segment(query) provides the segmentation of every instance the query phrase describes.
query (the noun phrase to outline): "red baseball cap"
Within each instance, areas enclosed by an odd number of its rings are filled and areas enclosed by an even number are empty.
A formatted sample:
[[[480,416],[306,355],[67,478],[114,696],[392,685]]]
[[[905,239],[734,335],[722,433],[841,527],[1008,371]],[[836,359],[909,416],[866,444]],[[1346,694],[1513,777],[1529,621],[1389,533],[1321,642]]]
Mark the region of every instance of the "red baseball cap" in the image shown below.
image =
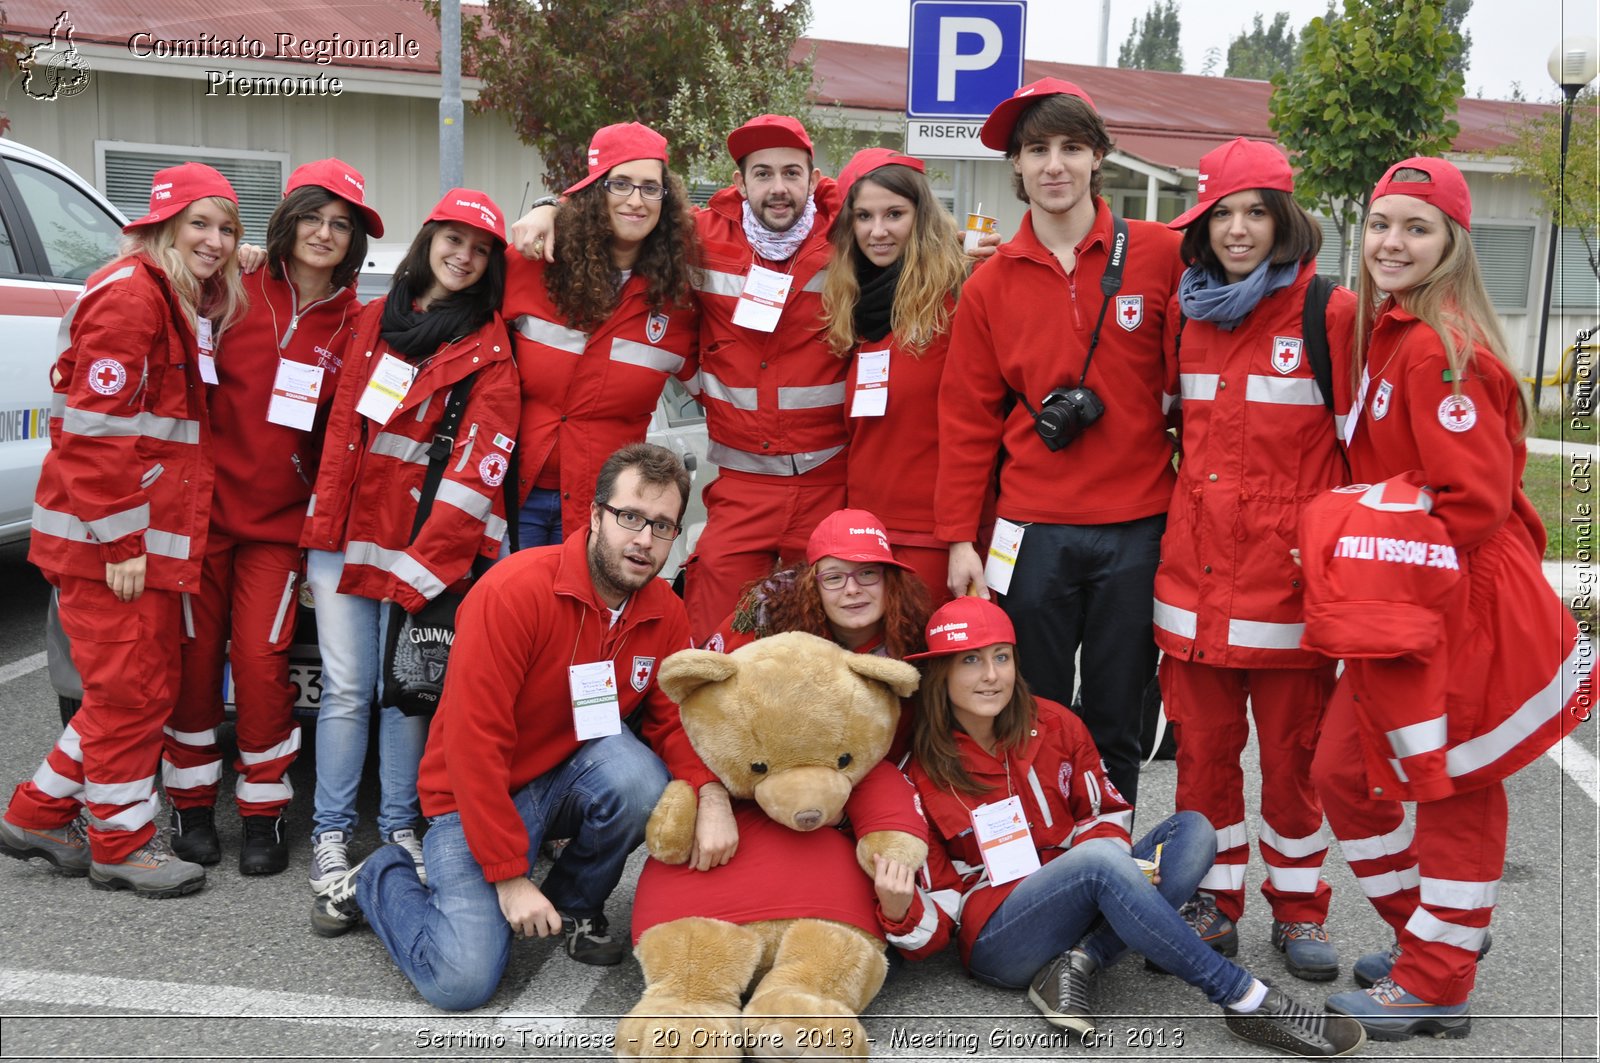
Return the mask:
[[[900,165],[908,167],[919,173],[926,173],[926,167],[923,160],[883,147],[870,147],[857,152],[840,173],[836,184],[846,196],[855,182],[873,171],[888,165]]]
[[[817,525],[808,542],[806,559],[809,564],[814,564],[824,558],[833,557],[846,561],[883,563],[906,569],[910,567],[893,557],[887,535],[880,520],[868,511],[857,509],[841,509],[830,514]]]
[[[930,615],[926,630],[927,652],[905,655],[907,660],[949,655],[1000,643],[1014,644],[1016,640],[1014,628],[1007,614],[994,602],[973,595],[954,598]]]
[[[1196,205],[1167,224],[1170,229],[1183,229],[1207,211],[1219,200],[1237,192],[1256,189],[1272,189],[1287,192],[1293,192],[1293,173],[1287,159],[1275,144],[1239,137],[1206,153],[1199,162],[1198,187],[1199,199]]]
[[[123,232],[128,233],[139,227],[157,224],[180,213],[192,203],[200,199],[215,197],[223,198],[238,205],[237,195],[229,182],[219,171],[203,163],[188,162],[156,172],[152,177],[149,213],[123,226]]]
[[[364,198],[364,179],[358,170],[338,158],[327,158],[301,165],[292,172],[285,189],[285,194],[301,187],[312,186],[319,187],[346,201],[361,213],[367,233],[374,237],[382,237],[384,233],[382,221],[377,211],[366,204]]]
[[[762,149],[783,147],[800,149],[811,155],[814,151],[812,141],[801,123],[793,117],[763,113],[753,118],[732,132],[727,139],[727,146],[734,160],[738,162],[751,153]]]
[[[437,204],[426,220],[458,222],[478,229],[491,235],[503,245],[506,241],[502,211],[485,192],[466,188],[452,188]]]
[[[660,161],[664,166],[668,162],[667,142],[664,136],[641,123],[631,122],[606,126],[597,131],[591,139],[587,156],[589,171],[587,175],[564,190],[563,195],[571,195],[601,178],[613,167],[628,162],[647,159]]]
[[[1372,202],[1385,195],[1398,194],[1408,195],[1427,201],[1469,231],[1472,209],[1470,192],[1461,171],[1451,163],[1441,158],[1413,157],[1391,167],[1374,187]],[[1399,170],[1410,168],[1429,174],[1430,181],[1396,180],[1394,176]]]
[[[999,104],[985,121],[980,132],[980,140],[986,146],[1001,152],[1007,152],[1012,131],[1022,112],[1038,99],[1046,96],[1061,94],[1074,96],[1082,100],[1093,110],[1098,110],[1086,92],[1073,83],[1062,79],[1046,77],[1021,87],[1007,100]]]

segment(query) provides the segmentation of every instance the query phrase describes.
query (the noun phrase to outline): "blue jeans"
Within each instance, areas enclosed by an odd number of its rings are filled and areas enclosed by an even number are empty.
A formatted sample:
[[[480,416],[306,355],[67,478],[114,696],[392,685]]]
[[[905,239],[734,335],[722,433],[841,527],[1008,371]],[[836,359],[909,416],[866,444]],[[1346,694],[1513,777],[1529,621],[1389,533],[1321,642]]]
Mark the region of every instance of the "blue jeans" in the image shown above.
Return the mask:
[[[562,509],[560,491],[534,488],[521,507],[517,516],[519,532],[519,549],[558,544],[563,541]]]
[[[1177,906],[1190,898],[1215,857],[1215,833],[1205,818],[1196,812],[1179,812],[1155,827],[1133,846],[1132,856],[1150,860],[1158,843],[1163,845],[1159,885],[1152,885],[1129,856],[1110,839],[1094,839],[1078,844],[1025,879],[995,911],[979,933],[971,953],[971,971],[980,981],[1006,988],[1026,987],[1041,967],[1076,944],[1104,969],[1130,948],[1198,988],[1219,1005],[1238,1001],[1251,986],[1251,974],[1209,948],[1177,913]]]
[[[429,885],[422,886],[410,857],[398,845],[380,848],[363,865],[357,877],[357,901],[366,918],[399,967],[428,1002],[447,1011],[479,1007],[495,992],[509,956],[510,928],[500,910],[497,891],[469,849],[459,812],[434,817],[423,841]],[[646,822],[670,776],[661,761],[629,731],[585,743],[568,759],[512,795],[514,805],[526,829],[530,866],[546,836],[572,838],[540,889],[561,914],[578,918],[599,916],[620,879],[629,853],[643,841]]]
[[[310,550],[307,559],[307,577],[313,593],[322,666],[323,689],[315,732],[316,772],[312,836],[330,829],[352,833],[357,821],[356,800],[367,752],[370,723],[376,696],[389,606],[365,597],[337,592],[344,561],[344,553]],[[377,825],[384,838],[397,829],[414,827],[420,816],[416,779],[429,725],[428,717],[408,717],[392,706],[378,709],[380,800]]]

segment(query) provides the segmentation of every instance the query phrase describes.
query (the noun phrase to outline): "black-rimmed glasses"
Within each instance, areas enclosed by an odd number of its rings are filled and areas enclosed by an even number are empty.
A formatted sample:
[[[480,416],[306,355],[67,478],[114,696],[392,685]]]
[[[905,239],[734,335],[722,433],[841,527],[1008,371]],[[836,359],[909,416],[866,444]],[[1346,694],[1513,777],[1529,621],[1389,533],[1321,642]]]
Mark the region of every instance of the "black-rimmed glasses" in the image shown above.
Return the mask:
[[[620,527],[626,531],[636,533],[649,525],[653,537],[667,541],[674,541],[682,531],[677,523],[661,520],[652,520],[634,512],[617,508],[606,503],[597,503],[604,509],[611,513]]]
[[[646,200],[659,200],[663,198],[665,190],[664,186],[655,182],[647,182],[638,184],[623,178],[611,178],[601,181],[607,192],[620,198],[627,198],[636,190]]]
[[[880,583],[884,570],[879,566],[865,566],[849,572],[841,571],[832,571],[817,574],[816,581],[821,588],[831,591],[838,591],[843,589],[852,578],[859,587],[867,587]]]
[[[296,222],[298,226],[309,231],[319,230],[323,225],[327,225],[332,232],[341,235],[350,235],[354,228],[352,222],[344,218],[327,218],[315,212],[306,212],[296,216]]]

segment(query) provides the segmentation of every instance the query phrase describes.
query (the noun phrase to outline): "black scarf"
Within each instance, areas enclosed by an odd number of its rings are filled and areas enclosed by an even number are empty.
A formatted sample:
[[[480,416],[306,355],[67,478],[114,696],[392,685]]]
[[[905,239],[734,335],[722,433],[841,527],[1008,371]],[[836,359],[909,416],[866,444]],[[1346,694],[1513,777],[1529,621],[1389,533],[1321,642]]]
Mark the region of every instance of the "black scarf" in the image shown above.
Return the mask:
[[[903,257],[886,268],[879,269],[869,264],[859,266],[857,275],[859,294],[854,311],[854,324],[857,335],[867,342],[877,342],[890,332],[893,304],[903,262]]]
[[[396,279],[386,301],[380,323],[380,332],[383,340],[411,361],[429,357],[446,344],[470,333],[481,324],[472,308],[463,304],[459,296],[454,295],[434,302],[430,310],[425,311],[414,309],[417,296],[409,276],[403,275]]]

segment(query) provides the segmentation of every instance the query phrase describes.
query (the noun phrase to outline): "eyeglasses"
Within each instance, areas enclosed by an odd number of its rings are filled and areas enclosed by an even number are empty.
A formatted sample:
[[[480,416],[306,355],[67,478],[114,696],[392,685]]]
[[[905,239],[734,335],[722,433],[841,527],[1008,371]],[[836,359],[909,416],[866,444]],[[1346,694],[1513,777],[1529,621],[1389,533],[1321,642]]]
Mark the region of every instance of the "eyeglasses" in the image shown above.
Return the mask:
[[[817,574],[816,581],[824,590],[838,591],[843,589],[852,578],[858,587],[867,587],[875,585],[880,582],[883,576],[883,568],[879,566],[865,566],[849,572],[841,571],[832,571]]]
[[[344,218],[328,218],[315,212],[308,212],[297,215],[295,220],[300,228],[310,231],[317,231],[326,224],[333,233],[340,235],[350,235],[354,229],[353,223]]]
[[[627,198],[636,190],[646,200],[659,200],[663,198],[665,190],[664,186],[655,182],[646,182],[642,184],[638,184],[623,178],[611,178],[601,181],[607,192],[620,198]]]
[[[653,537],[667,541],[674,541],[681,532],[680,526],[673,522],[661,520],[651,520],[639,514],[614,507],[606,503],[597,503],[613,515],[617,523],[623,530],[636,533],[649,525]]]

